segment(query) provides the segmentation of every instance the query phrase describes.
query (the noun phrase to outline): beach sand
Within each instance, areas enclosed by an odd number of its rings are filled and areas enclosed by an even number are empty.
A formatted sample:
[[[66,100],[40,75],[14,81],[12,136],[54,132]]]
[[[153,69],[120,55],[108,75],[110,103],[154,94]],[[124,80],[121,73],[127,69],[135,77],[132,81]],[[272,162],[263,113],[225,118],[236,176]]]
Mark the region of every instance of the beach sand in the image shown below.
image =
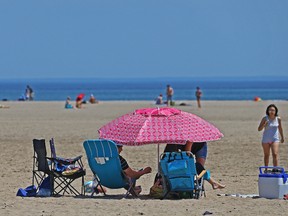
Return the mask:
[[[151,102],[147,101],[124,102],[118,101],[84,105],[85,109],[77,110],[65,110],[63,102],[38,102],[2,102],[11,108],[7,109],[0,109],[0,120],[1,124],[0,135],[1,154],[0,203],[0,215],[87,215],[202,215],[206,210],[216,215],[287,215],[288,207],[287,201],[281,200],[275,200],[217,196],[218,193],[235,194],[258,194],[258,167],[263,164],[263,156],[261,144],[261,138],[262,132],[258,132],[257,128],[260,120],[264,115],[266,107],[271,103],[275,103],[279,109],[279,113],[283,120],[284,133],[287,139],[288,122],[287,101],[264,101],[260,102],[244,101],[203,101],[201,110],[197,109],[195,101],[186,101],[190,106],[177,106],[175,107],[196,114],[212,123],[221,130],[225,136],[222,140],[208,143],[208,158],[206,164],[206,168],[211,170],[211,174],[214,178],[227,186],[224,190],[212,190],[209,184],[205,184],[207,197],[196,200],[185,199],[181,200],[156,200],[148,197],[149,189],[152,185],[157,169],[157,146],[152,144],[138,147],[125,147],[122,154],[134,169],[150,165],[153,170],[152,174],[143,176],[138,182],[143,190],[139,199],[121,198],[126,190],[108,190],[108,196],[83,197],[79,198],[71,196],[40,198],[26,198],[16,197],[17,190],[31,185],[32,175],[32,158],[33,154],[32,139],[37,138],[45,138],[47,146],[49,138],[54,137],[58,156],[69,157],[83,155],[83,160],[87,173],[85,181],[91,180],[92,176],[82,144],[84,140],[98,138],[98,129],[104,124],[121,115],[139,108],[155,106]],[[288,144],[280,144],[280,165],[288,169]]]

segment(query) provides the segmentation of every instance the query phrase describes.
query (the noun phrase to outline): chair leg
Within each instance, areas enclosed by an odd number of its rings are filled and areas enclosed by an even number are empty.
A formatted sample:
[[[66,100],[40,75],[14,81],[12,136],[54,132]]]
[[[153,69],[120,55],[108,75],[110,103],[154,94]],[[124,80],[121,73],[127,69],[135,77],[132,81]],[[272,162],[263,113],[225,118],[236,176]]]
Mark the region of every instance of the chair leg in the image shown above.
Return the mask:
[[[170,192],[171,191],[167,191],[163,197],[162,196],[161,200],[165,199]]]
[[[98,194],[99,192],[97,188],[98,188],[99,185],[100,187],[103,192],[104,196],[108,195],[106,194],[104,189],[102,185],[101,185],[99,181],[98,181],[97,185],[93,188],[93,193],[92,191],[91,197],[93,197],[94,193]]]
[[[67,180],[65,178],[57,177],[59,178],[55,178],[55,183],[56,181],[57,185],[54,189],[54,195],[60,195],[62,192],[64,196],[65,194],[66,193],[70,194],[68,193],[70,192],[72,194],[77,195],[75,196],[80,195],[80,192],[71,184],[73,183],[75,179],[71,179]],[[57,189],[60,188],[60,189],[58,192]],[[68,191],[66,190],[69,190],[69,192]]]
[[[84,183],[84,176],[82,176],[82,180],[81,191],[81,195],[84,195],[85,196]]]
[[[125,199],[130,193],[134,198],[137,197],[138,197],[138,195],[135,191],[134,189],[134,185],[132,184],[130,184],[128,189],[125,195]]]

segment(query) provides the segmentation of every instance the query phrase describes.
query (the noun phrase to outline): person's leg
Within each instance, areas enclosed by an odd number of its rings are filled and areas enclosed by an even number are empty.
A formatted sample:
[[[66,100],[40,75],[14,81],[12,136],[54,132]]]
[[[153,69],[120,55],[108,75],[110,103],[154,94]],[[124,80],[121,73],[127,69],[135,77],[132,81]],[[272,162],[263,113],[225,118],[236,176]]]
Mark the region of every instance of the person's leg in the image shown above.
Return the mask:
[[[211,185],[214,190],[217,189],[222,189],[226,187],[226,185],[221,184],[213,179],[214,178],[209,177],[211,178],[208,180],[207,180]]]
[[[213,189],[222,189],[226,187],[226,186],[221,184],[213,179],[210,175],[210,171],[208,169],[207,171],[204,175],[204,180],[208,181],[211,185]],[[205,171],[205,169],[201,164],[196,162],[195,164],[198,176],[204,169]]]
[[[167,95],[167,106],[168,106],[172,105],[170,104],[171,102],[171,96],[169,95]]]
[[[196,162],[200,163],[203,167],[204,166],[206,161],[206,158],[200,157],[201,158],[196,158]]]
[[[201,105],[199,97],[197,100],[198,108],[201,108]]]
[[[99,184],[97,187],[98,192],[102,193],[106,193],[107,191],[107,190],[103,185],[102,188]]]
[[[273,159],[273,166],[278,166],[278,154],[279,146],[279,142],[275,142],[271,144],[271,147]]]
[[[270,144],[268,143],[262,143],[263,150],[264,154],[264,165],[267,166],[269,165],[270,148]]]
[[[203,147],[197,152],[196,152],[195,156],[196,158],[196,162],[200,163],[203,167],[204,167],[206,160],[208,152],[208,146],[206,142]]]

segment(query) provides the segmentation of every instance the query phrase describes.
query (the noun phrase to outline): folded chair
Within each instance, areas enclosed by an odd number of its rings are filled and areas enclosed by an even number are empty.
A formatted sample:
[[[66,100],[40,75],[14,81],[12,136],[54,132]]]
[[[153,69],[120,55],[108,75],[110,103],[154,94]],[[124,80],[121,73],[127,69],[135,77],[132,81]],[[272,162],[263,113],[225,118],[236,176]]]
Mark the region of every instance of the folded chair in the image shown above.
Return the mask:
[[[50,143],[51,157],[50,159],[52,163],[51,164],[51,169],[53,172],[54,182],[53,195],[58,195],[68,193],[76,195],[82,195],[84,191],[84,177],[86,173],[81,159],[82,155],[79,156],[74,158],[67,158],[57,157],[56,152],[54,141],[54,137],[48,142]],[[81,192],[80,192],[74,187],[72,183],[79,178],[81,178]]]
[[[207,172],[204,169],[198,176],[197,174],[194,157],[191,152],[167,152],[160,155],[160,173],[162,176],[163,184],[165,193],[162,199],[165,199],[170,192],[184,192],[188,193],[191,198],[199,199],[202,194],[203,190],[203,175]]]
[[[100,186],[103,192],[104,191],[102,186],[112,189],[116,189],[125,188],[127,191],[124,197],[127,197],[130,193],[133,197],[137,196],[133,188],[133,182],[128,178],[127,178],[122,170],[118,152],[118,148],[114,142],[110,140],[105,140],[99,139],[97,140],[88,140],[84,141],[83,145],[87,155],[88,163],[91,169],[95,179],[94,181],[97,182],[96,186],[94,187],[94,191],[92,195],[97,191],[97,187]]]

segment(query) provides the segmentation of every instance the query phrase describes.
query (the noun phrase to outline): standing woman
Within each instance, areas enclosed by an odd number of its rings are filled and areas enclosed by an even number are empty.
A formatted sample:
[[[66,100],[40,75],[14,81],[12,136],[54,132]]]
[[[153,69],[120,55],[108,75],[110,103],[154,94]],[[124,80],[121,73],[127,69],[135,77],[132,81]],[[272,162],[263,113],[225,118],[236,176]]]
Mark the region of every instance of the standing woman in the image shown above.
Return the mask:
[[[278,156],[279,142],[283,143],[284,141],[283,131],[280,117],[278,115],[278,108],[273,104],[272,104],[267,107],[266,112],[266,116],[262,118],[262,119],[258,128],[258,132],[264,129],[262,141],[262,145],[264,153],[264,166],[268,166],[269,163],[270,149],[272,150],[273,162],[273,166],[278,166]],[[279,134],[280,133],[281,138],[280,140]]]

